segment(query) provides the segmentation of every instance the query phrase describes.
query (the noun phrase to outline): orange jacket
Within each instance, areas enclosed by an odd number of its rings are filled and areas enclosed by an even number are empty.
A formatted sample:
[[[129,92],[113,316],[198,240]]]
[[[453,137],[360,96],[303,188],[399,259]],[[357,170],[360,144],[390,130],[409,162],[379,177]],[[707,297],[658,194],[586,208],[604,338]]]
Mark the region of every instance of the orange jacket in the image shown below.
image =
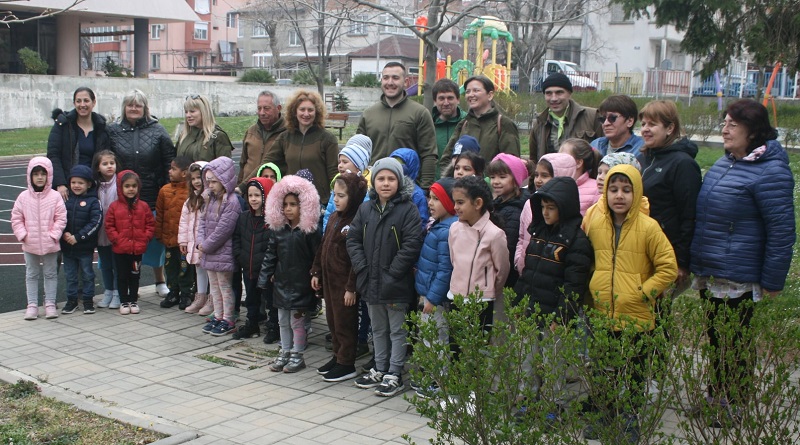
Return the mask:
[[[156,220],[155,237],[163,244],[167,247],[178,247],[178,236],[181,213],[184,204],[188,198],[188,191],[187,182],[182,181],[180,182],[171,182],[163,186],[159,192],[156,204]]]

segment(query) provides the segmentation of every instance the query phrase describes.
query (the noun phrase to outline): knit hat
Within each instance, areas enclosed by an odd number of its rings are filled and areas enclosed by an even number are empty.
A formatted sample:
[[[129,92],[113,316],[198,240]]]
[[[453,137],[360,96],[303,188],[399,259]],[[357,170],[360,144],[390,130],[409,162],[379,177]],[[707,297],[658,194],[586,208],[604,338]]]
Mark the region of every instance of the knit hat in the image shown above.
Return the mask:
[[[553,73],[548,76],[545,80],[542,85],[542,92],[546,91],[550,87],[559,87],[563,88],[571,93],[573,92],[573,88],[572,84],[570,80],[565,74],[561,73]]]
[[[443,205],[446,211],[451,215],[455,215],[454,202],[453,203],[452,192],[455,182],[455,178],[445,177],[431,185],[430,190]]]
[[[517,186],[521,188],[528,175],[528,170],[524,161],[516,156],[504,153],[500,153],[491,161],[502,161],[508,166],[513,176]]]
[[[362,173],[367,167],[370,160],[372,149],[372,142],[370,138],[361,134],[356,134],[349,139],[344,147],[341,149],[340,154],[346,156]]]
[[[301,169],[295,173],[295,175],[304,179],[312,183],[314,182],[314,177],[312,173],[309,169]]]
[[[609,169],[619,165],[625,164],[630,165],[634,167],[641,172],[641,165],[633,154],[626,152],[617,152],[604,156],[599,163],[608,165]]]
[[[472,136],[466,135],[462,135],[457,141],[454,146],[452,151],[453,156],[460,154],[464,151],[471,151],[476,153],[480,153],[480,147],[477,139]]]
[[[74,177],[78,177],[83,179],[89,182],[91,189],[95,184],[94,179],[91,168],[84,165],[79,164],[74,166],[73,166],[67,179],[68,181]]]
[[[390,158],[383,158],[379,160],[374,164],[372,168],[371,173],[372,178],[377,177],[380,171],[384,170],[388,170],[391,172],[401,181],[404,176],[403,167],[397,159],[389,157]]]

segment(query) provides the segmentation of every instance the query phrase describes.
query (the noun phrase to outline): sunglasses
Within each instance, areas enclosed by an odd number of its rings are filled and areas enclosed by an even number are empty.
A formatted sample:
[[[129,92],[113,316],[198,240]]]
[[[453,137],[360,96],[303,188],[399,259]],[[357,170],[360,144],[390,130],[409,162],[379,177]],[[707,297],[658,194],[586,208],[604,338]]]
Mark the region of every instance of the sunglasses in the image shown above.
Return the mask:
[[[604,123],[607,119],[609,123],[613,124],[615,123],[617,119],[622,118],[622,116],[617,114],[613,114],[609,113],[610,114],[602,115],[598,115],[597,118],[598,122],[603,123]]]
[[[185,100],[194,99],[192,100],[197,100],[201,98],[201,96],[197,94],[191,94],[193,95],[186,96]]]

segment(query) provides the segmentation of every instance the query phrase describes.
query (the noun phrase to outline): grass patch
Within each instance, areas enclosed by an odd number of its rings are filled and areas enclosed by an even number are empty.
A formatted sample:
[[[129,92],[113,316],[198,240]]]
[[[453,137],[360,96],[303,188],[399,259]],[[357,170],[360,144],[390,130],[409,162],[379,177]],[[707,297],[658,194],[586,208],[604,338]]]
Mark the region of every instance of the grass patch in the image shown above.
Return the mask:
[[[237,365],[235,362],[225,359],[213,355],[207,354],[198,355],[197,358],[211,362],[217,364],[224,366],[236,367]]]
[[[126,424],[91,413],[80,410],[73,406],[39,394],[39,389],[34,383],[21,380],[14,384],[0,383],[0,443],[19,445],[95,445],[99,444],[140,445],[151,443],[168,436]]]

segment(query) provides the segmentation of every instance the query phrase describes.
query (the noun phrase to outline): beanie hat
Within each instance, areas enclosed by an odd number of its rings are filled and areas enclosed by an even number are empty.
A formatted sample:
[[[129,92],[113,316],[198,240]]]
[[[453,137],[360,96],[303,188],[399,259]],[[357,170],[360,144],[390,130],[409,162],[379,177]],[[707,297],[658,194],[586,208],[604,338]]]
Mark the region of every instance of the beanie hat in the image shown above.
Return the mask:
[[[454,156],[460,154],[464,151],[471,151],[476,153],[480,153],[480,147],[477,139],[472,136],[466,135],[462,135],[457,141],[454,146],[452,153]]]
[[[504,153],[497,154],[492,161],[502,161],[508,166],[513,176],[517,186],[521,188],[528,175],[528,170],[524,161],[516,156]]]
[[[376,178],[380,171],[384,170],[388,170],[394,174],[400,182],[404,176],[403,167],[397,159],[389,157],[390,158],[383,158],[377,161],[373,166],[371,172],[372,178]]]
[[[641,165],[633,154],[626,152],[617,152],[604,156],[599,163],[608,165],[609,169],[619,165],[625,164],[630,165],[634,167],[641,172]]]
[[[570,80],[565,74],[561,73],[553,73],[548,76],[545,80],[542,85],[542,92],[546,91],[550,87],[559,87],[563,88],[571,93],[573,92],[573,88],[572,84]]]
[[[340,154],[346,156],[362,173],[367,167],[370,160],[372,149],[372,142],[370,138],[361,134],[356,134],[349,139],[344,147],[341,149]]]
[[[68,182],[71,178],[76,177],[81,178],[89,182],[91,188],[95,185],[93,176],[91,168],[87,166],[79,164],[72,167],[70,171],[69,177],[67,178]]]
[[[455,182],[455,178],[445,177],[431,185],[430,190],[443,205],[446,211],[451,215],[455,215],[454,202],[453,203],[452,192]]]
[[[297,171],[295,175],[302,178],[307,180],[309,182],[313,183],[314,181],[314,177],[312,173],[309,169],[302,169],[298,171]]]

